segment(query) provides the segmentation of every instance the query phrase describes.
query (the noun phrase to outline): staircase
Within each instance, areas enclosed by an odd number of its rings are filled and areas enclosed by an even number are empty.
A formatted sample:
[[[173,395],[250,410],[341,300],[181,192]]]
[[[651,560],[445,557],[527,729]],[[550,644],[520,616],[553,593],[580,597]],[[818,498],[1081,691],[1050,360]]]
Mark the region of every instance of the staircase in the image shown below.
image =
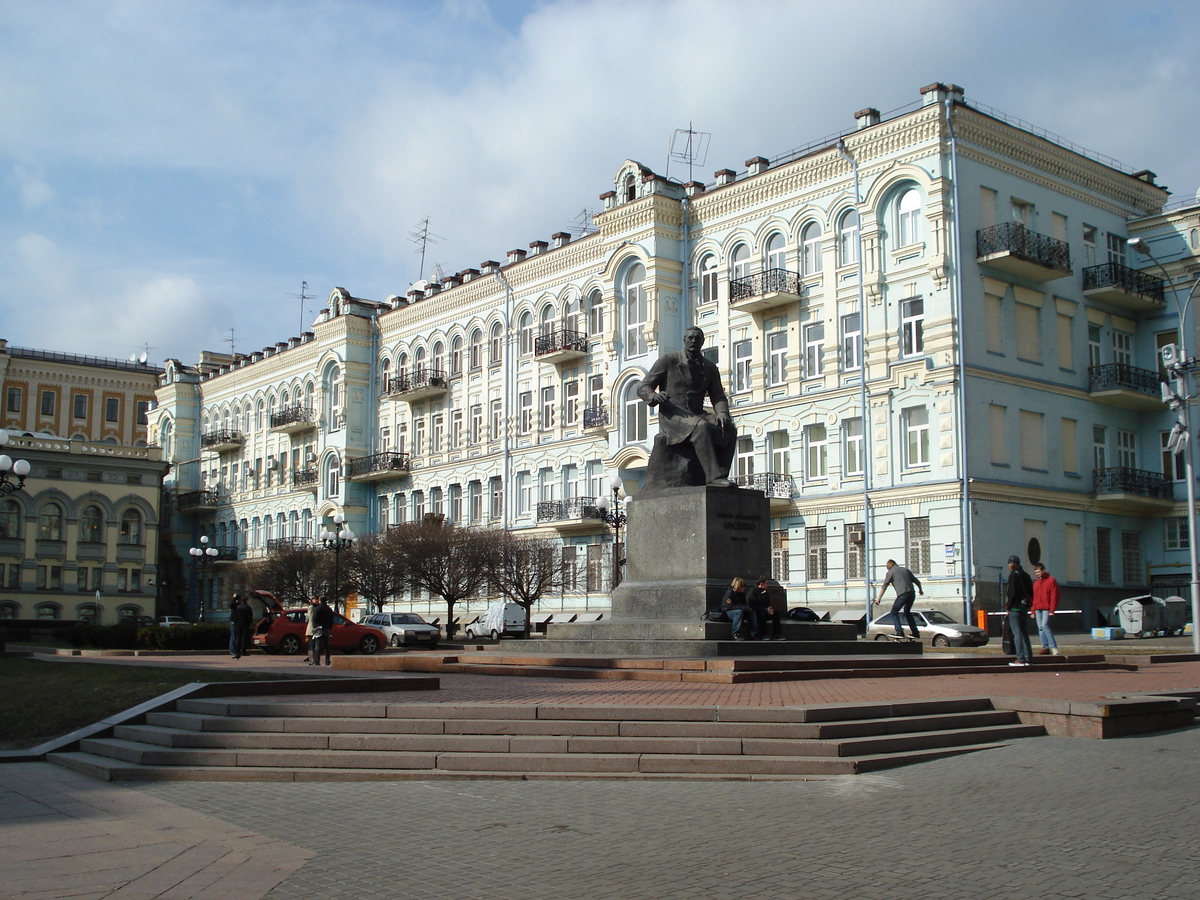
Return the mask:
[[[82,739],[78,751],[48,753],[46,760],[106,780],[274,781],[589,778],[726,780],[776,780],[865,773],[996,746],[1017,738],[1046,734],[1042,725],[1021,725],[1015,712],[995,709],[988,698],[969,698],[806,707],[735,707],[577,706],[490,703],[460,704],[278,701],[258,699],[181,699],[173,711],[147,713],[144,724],[114,726],[112,736]]]

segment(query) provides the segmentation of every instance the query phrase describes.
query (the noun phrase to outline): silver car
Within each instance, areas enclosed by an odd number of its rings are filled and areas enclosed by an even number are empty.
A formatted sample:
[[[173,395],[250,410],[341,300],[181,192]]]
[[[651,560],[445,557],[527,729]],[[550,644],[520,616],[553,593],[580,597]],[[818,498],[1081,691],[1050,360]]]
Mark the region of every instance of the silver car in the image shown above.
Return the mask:
[[[377,628],[386,635],[389,646],[396,647],[403,645],[424,645],[435,648],[442,637],[440,627],[428,623],[417,613],[382,613],[369,616],[360,623]]]
[[[912,613],[923,641],[928,641],[935,647],[968,646],[984,646],[990,641],[985,630],[978,627],[958,623],[942,611],[931,609],[919,610],[913,609]],[[879,641],[884,641],[895,635],[895,628],[890,611],[874,620],[868,625],[867,638]],[[910,634],[903,614],[900,618],[904,624],[905,635]]]

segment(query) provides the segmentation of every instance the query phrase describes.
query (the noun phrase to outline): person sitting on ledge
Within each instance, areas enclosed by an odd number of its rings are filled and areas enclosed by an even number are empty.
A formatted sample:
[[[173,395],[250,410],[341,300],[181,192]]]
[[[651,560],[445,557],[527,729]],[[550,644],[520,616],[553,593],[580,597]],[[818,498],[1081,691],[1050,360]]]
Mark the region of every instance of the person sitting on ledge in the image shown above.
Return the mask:
[[[757,619],[754,609],[749,605],[745,590],[746,586],[744,580],[736,576],[723,596],[721,609],[726,613],[731,623],[731,632],[734,640],[746,640],[745,636],[741,634],[744,618],[749,620],[750,639],[757,640],[759,636]]]

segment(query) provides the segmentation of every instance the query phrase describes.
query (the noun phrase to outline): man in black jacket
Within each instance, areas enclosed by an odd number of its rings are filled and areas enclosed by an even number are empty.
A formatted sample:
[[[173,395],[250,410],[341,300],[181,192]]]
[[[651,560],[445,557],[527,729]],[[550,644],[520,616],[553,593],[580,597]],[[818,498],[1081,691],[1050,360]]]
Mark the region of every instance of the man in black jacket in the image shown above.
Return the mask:
[[[1030,640],[1025,628],[1025,620],[1032,605],[1033,593],[1032,579],[1021,567],[1021,562],[1019,556],[1013,555],[1008,558],[1009,577],[1007,581],[1005,607],[1007,611],[1009,628],[1017,658],[1010,666],[1029,666],[1032,662],[1032,649]]]
[[[323,648],[326,666],[331,665],[330,656],[330,641],[331,629],[334,623],[334,615],[332,609],[328,606],[326,596],[320,596],[313,613],[313,640],[310,647],[311,657],[311,665],[320,665],[320,656]]]
[[[767,621],[771,626],[771,635],[769,639],[775,641],[780,641],[784,640],[779,612],[775,607],[770,596],[770,580],[768,576],[763,575],[758,578],[755,588],[751,589],[748,596],[749,605],[754,612],[761,630],[765,633]]]

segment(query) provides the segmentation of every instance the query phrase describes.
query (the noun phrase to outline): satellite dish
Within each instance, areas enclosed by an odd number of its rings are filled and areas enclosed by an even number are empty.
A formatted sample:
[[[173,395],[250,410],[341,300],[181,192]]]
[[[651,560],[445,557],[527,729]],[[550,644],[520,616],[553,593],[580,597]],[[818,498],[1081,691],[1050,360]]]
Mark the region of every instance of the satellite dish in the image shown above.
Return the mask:
[[[136,360],[136,354],[131,354],[129,357],[128,361],[131,362],[135,362]]]
[[[148,355],[146,352],[142,352],[142,353],[138,355],[138,362],[144,365],[147,361]]]

